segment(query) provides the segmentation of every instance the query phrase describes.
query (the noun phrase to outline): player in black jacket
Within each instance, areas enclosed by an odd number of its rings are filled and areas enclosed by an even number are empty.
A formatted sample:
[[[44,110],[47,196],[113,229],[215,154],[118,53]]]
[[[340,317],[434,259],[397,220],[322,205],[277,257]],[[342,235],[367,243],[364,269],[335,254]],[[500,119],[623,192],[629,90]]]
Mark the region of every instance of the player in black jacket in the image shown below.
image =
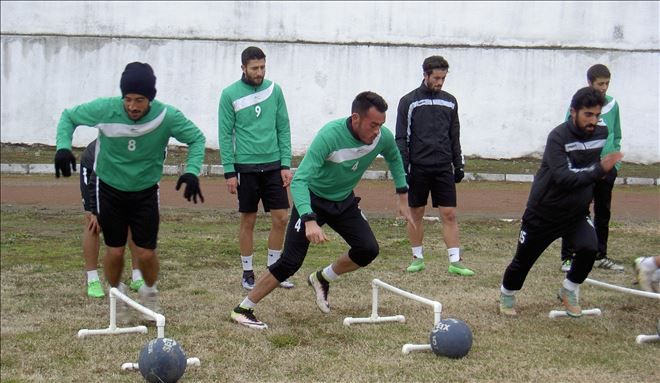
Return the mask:
[[[571,118],[551,131],[548,137],[541,166],[535,177],[522,221],[516,254],[505,271],[501,287],[500,312],[505,315],[516,316],[514,293],[521,289],[529,271],[542,252],[557,238],[563,237],[575,251],[576,256],[557,296],[570,316],[579,317],[583,314],[579,302],[579,286],[587,277],[593,266],[598,246],[596,235],[589,213],[589,206],[593,196],[594,185],[600,178],[604,177],[623,156],[620,152],[614,152],[600,159],[600,154],[608,135],[607,128],[597,125],[605,99],[601,93],[589,86],[576,92],[571,101]]]
[[[456,184],[464,178],[464,163],[460,142],[460,125],[458,115],[458,106],[456,98],[442,89],[450,64],[441,56],[432,56],[425,59],[423,63],[424,80],[419,87],[402,97],[399,103],[395,137],[403,162],[409,185],[408,200],[415,226],[408,224],[408,233],[412,249],[413,261],[406,271],[411,272],[421,272],[425,267],[423,259],[423,218],[426,204],[430,192],[433,207],[438,208],[442,221],[443,238],[448,250],[449,263],[448,272],[456,275],[471,276],[474,272],[461,264],[458,223],[456,217]]]

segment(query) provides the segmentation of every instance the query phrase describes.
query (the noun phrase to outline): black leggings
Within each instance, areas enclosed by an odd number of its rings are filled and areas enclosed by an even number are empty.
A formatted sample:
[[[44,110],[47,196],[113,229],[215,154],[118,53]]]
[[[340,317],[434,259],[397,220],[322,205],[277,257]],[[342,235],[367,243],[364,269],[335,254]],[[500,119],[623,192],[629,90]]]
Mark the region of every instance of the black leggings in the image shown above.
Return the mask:
[[[312,209],[316,213],[318,226],[322,226],[326,223],[342,237],[350,247],[348,255],[351,260],[361,267],[365,267],[375,259],[379,252],[379,246],[366,218],[362,213],[358,205],[359,199],[352,193],[345,200],[337,202],[323,199],[310,192]],[[300,219],[298,211],[294,205],[287,229],[284,247],[280,259],[269,267],[270,272],[280,282],[285,280],[299,270],[307,254],[310,242],[306,239],[305,225]]]
[[[532,213],[526,211],[523,217],[516,253],[504,274],[502,284],[505,289],[516,291],[521,289],[528,273],[536,261],[546,248],[555,240],[561,237],[576,253],[571,269],[567,274],[567,279],[575,283],[581,284],[587,277],[593,266],[598,246],[595,230],[589,216],[563,224],[544,222]]]

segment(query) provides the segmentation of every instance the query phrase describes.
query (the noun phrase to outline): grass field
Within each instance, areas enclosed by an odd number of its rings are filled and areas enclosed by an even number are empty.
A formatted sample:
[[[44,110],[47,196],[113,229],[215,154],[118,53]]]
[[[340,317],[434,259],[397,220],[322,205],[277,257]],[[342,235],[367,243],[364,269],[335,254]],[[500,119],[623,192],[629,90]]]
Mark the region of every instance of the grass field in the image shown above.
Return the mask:
[[[501,275],[512,256],[520,223],[472,218],[460,222],[464,261],[476,270],[476,277],[462,278],[446,274],[446,252],[440,237],[440,223],[427,223],[427,270],[414,275],[404,273],[410,255],[404,222],[391,218],[370,220],[381,246],[381,254],[369,267],[341,277],[330,289],[331,314],[322,314],[314,304],[312,292],[303,279],[309,273],[332,262],[347,247],[330,228],[331,242],[321,246],[312,246],[303,268],[291,279],[297,287],[287,291],[278,289],[258,305],[256,314],[271,327],[262,332],[240,327],[229,320],[229,312],[247,294],[240,286],[241,272],[236,237],[238,217],[235,213],[212,210],[163,209],[159,244],[161,304],[167,319],[165,334],[178,340],[188,355],[200,358],[202,367],[188,370],[183,382],[377,382],[536,382],[541,381],[660,382],[658,363],[660,343],[639,345],[633,341],[638,334],[653,334],[660,312],[659,302],[589,286],[582,286],[582,307],[600,307],[604,314],[601,318],[547,319],[548,310],[559,308],[555,295],[563,276],[559,270],[558,243],[554,243],[538,261],[518,297],[520,318],[502,318],[496,313]],[[85,297],[80,245],[82,220],[79,210],[3,205],[1,227],[1,382],[141,382],[140,373],[120,371],[122,362],[136,362],[140,347],[156,335],[152,325],[148,334],[76,338],[79,328],[107,328],[107,300]],[[472,350],[465,359],[452,360],[425,353],[401,354],[403,343],[426,343],[434,320],[430,307],[383,292],[381,315],[405,314],[407,323],[342,326],[344,316],[367,317],[371,310],[370,280],[375,278],[442,303],[444,316],[466,320],[475,336]],[[660,246],[660,222],[647,223],[613,222],[610,237],[610,254],[627,266],[624,273],[593,270],[591,278],[631,287],[633,278],[631,263],[636,256],[656,254]],[[268,220],[260,216],[256,232],[255,271],[264,270]]]
[[[540,159],[531,157],[510,159],[489,159],[467,156],[466,161],[466,171],[477,173],[520,174],[535,174],[540,164]],[[51,163],[55,153],[54,147],[40,144],[30,145],[1,143],[1,163],[25,163],[29,164],[42,163]],[[633,177],[660,178],[660,162],[648,165],[625,162],[618,177]],[[186,162],[187,149],[179,146],[169,146],[166,165],[178,165]],[[220,164],[220,154],[218,150],[206,149],[204,164]],[[382,158],[377,158],[371,166],[370,170],[387,170],[387,165]],[[295,156],[292,160],[292,166],[297,167],[301,160],[302,156]],[[74,153],[78,159],[85,148],[73,148]]]

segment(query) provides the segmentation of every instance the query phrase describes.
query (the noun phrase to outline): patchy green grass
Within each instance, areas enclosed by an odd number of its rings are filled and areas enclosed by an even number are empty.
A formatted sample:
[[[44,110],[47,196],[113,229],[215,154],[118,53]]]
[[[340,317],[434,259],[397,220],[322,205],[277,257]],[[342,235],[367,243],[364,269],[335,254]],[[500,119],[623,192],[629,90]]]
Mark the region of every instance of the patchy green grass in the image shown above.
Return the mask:
[[[206,210],[164,209],[159,244],[161,305],[167,318],[166,335],[179,340],[188,356],[200,357],[202,367],[189,369],[182,382],[298,382],[321,381],[344,382],[583,381],[659,382],[657,363],[660,344],[635,345],[635,335],[654,333],[659,302],[584,285],[582,289],[583,307],[601,307],[603,318],[548,320],[548,311],[559,307],[554,296],[564,276],[559,270],[559,246],[555,242],[537,262],[518,297],[520,318],[501,318],[496,311],[502,273],[513,255],[520,223],[476,218],[460,222],[464,262],[477,271],[476,277],[463,278],[446,274],[446,250],[440,236],[441,223],[426,222],[426,271],[412,275],[404,271],[410,260],[405,223],[390,217],[370,220],[381,246],[381,254],[370,266],[343,276],[330,289],[331,314],[322,314],[315,306],[312,292],[305,282],[306,275],[332,262],[347,246],[329,227],[330,243],[311,247],[303,268],[290,279],[297,285],[293,290],[277,289],[259,304],[255,313],[270,326],[266,331],[249,330],[230,322],[229,313],[247,294],[240,286],[241,268],[236,237],[238,217],[235,213]],[[1,237],[1,382],[135,382],[141,379],[138,372],[121,372],[123,362],[136,362],[139,350],[156,333],[152,325],[148,334],[76,338],[78,329],[107,327],[107,300],[87,298],[84,291],[80,242],[83,221],[77,209],[49,209],[30,207],[2,206]],[[466,358],[455,360],[437,357],[430,353],[401,354],[403,343],[427,343],[434,317],[429,307],[386,292],[381,293],[380,315],[405,314],[407,323],[342,326],[345,316],[366,317],[371,313],[371,279],[377,278],[403,289],[443,303],[443,316],[466,320],[474,335],[473,348]],[[660,246],[660,223],[616,223],[610,233],[610,253],[627,266],[623,273],[594,270],[590,277],[629,287],[633,278],[631,263],[636,256],[655,254]],[[260,214],[256,230],[255,270],[259,274],[264,268],[269,219]]]
[[[482,173],[513,174],[535,174],[540,165],[540,159],[530,157],[509,159],[489,159],[472,156],[466,156],[466,171]],[[11,144],[1,143],[1,163],[25,163],[29,164],[44,163],[51,163],[54,157],[55,151],[54,147],[40,144],[27,145],[23,144]],[[628,177],[660,178],[660,162],[648,165],[624,162],[619,177]],[[185,147],[171,145],[168,149],[168,155],[165,162],[168,165],[178,165],[186,162],[187,151]],[[204,164],[217,165],[221,163],[219,150],[206,148]],[[378,158],[370,165],[370,170],[387,170],[387,165],[383,158]],[[302,156],[293,156],[292,161],[292,167],[297,167],[302,159]],[[78,159],[85,148],[73,148],[74,153]]]

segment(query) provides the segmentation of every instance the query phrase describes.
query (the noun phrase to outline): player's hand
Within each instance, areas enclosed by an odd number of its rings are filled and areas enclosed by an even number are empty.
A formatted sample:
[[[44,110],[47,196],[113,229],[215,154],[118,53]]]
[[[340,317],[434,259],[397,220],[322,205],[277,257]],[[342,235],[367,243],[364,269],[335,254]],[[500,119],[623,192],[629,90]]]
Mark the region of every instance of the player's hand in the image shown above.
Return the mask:
[[[203,203],[204,199],[200,189],[198,177],[191,173],[185,173],[179,177],[177,182],[176,189],[178,191],[183,183],[186,183],[186,187],[184,193],[184,198],[191,202],[191,197],[195,205],[197,202],[197,198],[199,195],[200,202]]]
[[[404,217],[407,221],[412,227],[414,229],[416,229],[416,225],[413,218],[409,208],[408,203],[407,193],[401,193],[403,194],[399,194],[399,215]]]
[[[56,178],[59,178],[61,173],[63,177],[71,177],[71,167],[75,173],[76,169],[76,161],[75,157],[72,152],[68,149],[59,149],[56,153],[54,158],[55,172]]]
[[[226,181],[227,191],[231,194],[236,194],[237,192],[238,181],[238,177],[233,177],[226,179]]]
[[[86,224],[86,229],[91,232],[95,234],[99,234],[100,232],[100,225],[99,227],[97,216],[91,213],[92,212],[87,212],[85,216]]]
[[[619,152],[614,152],[607,155],[601,159],[600,164],[603,169],[605,172],[609,172],[616,164],[618,162],[624,157],[623,153]]]
[[[325,234],[322,229],[314,219],[309,221],[305,222],[305,231],[306,237],[311,243],[316,244],[326,242],[329,240]]]
[[[454,171],[454,177],[455,183],[460,183],[464,177],[465,174],[463,168],[455,168]]]
[[[284,189],[285,188],[289,186],[293,177],[291,172],[290,169],[281,169],[281,176],[283,184]]]

